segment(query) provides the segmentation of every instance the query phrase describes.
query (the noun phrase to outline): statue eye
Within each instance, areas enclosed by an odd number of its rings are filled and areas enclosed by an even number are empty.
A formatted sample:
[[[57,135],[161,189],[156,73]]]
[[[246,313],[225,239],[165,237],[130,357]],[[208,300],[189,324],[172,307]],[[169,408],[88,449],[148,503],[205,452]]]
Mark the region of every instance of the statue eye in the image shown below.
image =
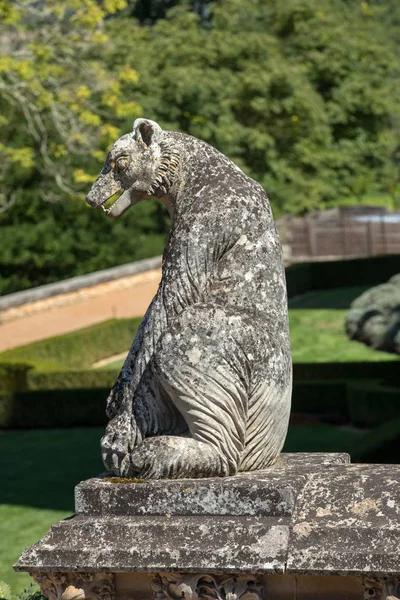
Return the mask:
[[[117,163],[118,169],[122,171],[126,169],[129,163],[129,161],[128,157],[120,157],[119,159],[118,157]]]

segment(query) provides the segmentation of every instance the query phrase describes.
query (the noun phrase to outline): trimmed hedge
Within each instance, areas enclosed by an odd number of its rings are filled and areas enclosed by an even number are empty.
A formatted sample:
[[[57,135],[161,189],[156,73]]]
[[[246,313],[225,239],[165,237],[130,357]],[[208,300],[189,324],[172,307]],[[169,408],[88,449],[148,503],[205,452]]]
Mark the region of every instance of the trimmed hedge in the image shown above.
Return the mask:
[[[292,402],[292,413],[306,413],[323,415],[340,415],[346,422],[348,418],[347,399],[347,391],[348,381],[320,381],[304,382],[294,381],[293,385]]]
[[[328,363],[294,363],[293,366],[294,381],[337,380],[378,379],[396,378],[399,374],[399,361],[395,361],[347,362],[340,363],[336,362]]]
[[[116,369],[93,370],[83,368],[104,357],[123,352],[130,346],[140,322],[140,318],[107,321],[69,334],[33,343],[1,354],[0,371],[0,428],[62,427],[105,425],[105,400],[118,374]],[[292,412],[336,416],[357,425],[370,427],[389,419],[400,417],[400,394],[398,388],[398,361],[361,363],[295,363]],[[286,270],[289,297],[320,289],[380,283],[400,271],[400,256],[384,256],[364,259],[293,265]]]
[[[93,369],[89,370],[51,371],[30,371],[27,376],[27,388],[32,391],[47,390],[84,389],[111,388],[118,376],[120,370],[110,369]]]
[[[54,390],[18,391],[0,392],[0,428],[18,429],[86,426],[102,426],[106,424],[107,420],[105,413],[105,401],[110,391],[109,387],[105,388],[65,389]]]
[[[32,365],[24,363],[0,363],[0,390],[12,390],[17,389],[22,390],[28,388],[27,377],[29,371],[33,369]]]
[[[365,435],[358,441],[356,445],[348,449],[352,462],[367,463],[375,463],[400,464],[400,419],[397,418],[381,425]]]
[[[400,389],[397,387],[391,387],[384,385],[380,382],[369,382],[367,386],[364,382],[355,382],[348,386],[347,397],[349,416],[351,423],[357,426],[375,427],[388,421],[400,418]]]
[[[314,290],[328,289],[332,288],[363,285],[375,285],[386,282],[392,276],[400,272],[400,255],[386,255],[373,257],[348,260],[306,263],[291,265],[286,270],[287,289],[289,298]]]
[[[316,262],[310,264],[311,273],[310,280],[313,289],[327,289],[339,287],[362,285],[375,285],[386,282],[392,276],[400,272],[400,255],[384,255],[380,256],[340,261]]]
[[[50,370],[34,369],[31,364],[17,363],[0,363],[0,390],[38,390],[104,387],[111,386],[119,373],[119,369],[86,369]],[[389,387],[396,387],[398,378],[399,368],[397,361],[362,363],[358,362],[350,363],[294,363],[293,368],[295,383],[306,382],[326,382],[331,386],[336,382],[346,380],[368,379],[385,380],[385,385]]]
[[[64,379],[64,373],[59,374],[58,389],[44,389],[41,385],[48,385],[50,380],[41,381],[39,373],[36,382],[39,388],[26,390],[11,390],[0,393],[0,428],[67,427],[104,425],[106,421],[105,412],[105,401],[118,374],[117,371],[92,371],[70,372],[71,379]],[[349,422],[357,426],[370,427],[378,425],[386,420],[400,418],[400,394],[398,388],[381,385],[380,381],[368,380],[357,381],[351,380],[325,380],[321,381],[294,381],[292,404],[292,413],[300,413],[317,414],[329,421]],[[92,380],[93,375],[100,375],[98,379]],[[91,383],[90,387],[77,385]]]
[[[400,390],[398,386],[390,386],[379,380],[369,379],[348,379],[346,380],[294,381],[292,400],[292,413],[304,413],[324,415],[327,420],[347,422],[355,426],[372,428],[391,420],[400,418]]]
[[[289,266],[285,271],[288,298],[303,294],[313,289],[311,274],[311,267],[312,263],[302,263]]]

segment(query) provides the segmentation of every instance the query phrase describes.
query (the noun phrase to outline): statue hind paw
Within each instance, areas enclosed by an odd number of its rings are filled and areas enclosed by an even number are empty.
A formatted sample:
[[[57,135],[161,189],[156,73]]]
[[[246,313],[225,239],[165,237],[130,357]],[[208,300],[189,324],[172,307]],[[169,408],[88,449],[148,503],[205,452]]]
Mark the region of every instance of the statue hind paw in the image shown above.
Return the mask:
[[[229,467],[227,462],[215,447],[188,437],[170,436],[146,438],[142,444],[131,453],[131,467],[130,476],[148,479],[178,478],[224,476],[229,475]]]

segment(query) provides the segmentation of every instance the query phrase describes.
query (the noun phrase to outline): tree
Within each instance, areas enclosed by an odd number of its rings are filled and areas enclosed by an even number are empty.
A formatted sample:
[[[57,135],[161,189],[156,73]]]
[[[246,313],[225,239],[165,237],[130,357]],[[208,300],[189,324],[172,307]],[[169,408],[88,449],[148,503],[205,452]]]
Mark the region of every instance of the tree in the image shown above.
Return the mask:
[[[139,115],[155,119],[165,128],[183,131],[204,139],[232,158],[268,191],[275,214],[300,213],[330,205],[345,195],[359,202],[366,192],[390,192],[396,201],[400,181],[398,33],[399,14],[396,0],[377,0],[373,3],[345,0],[225,0],[212,3],[187,0],[155,0],[133,3],[134,10],[148,9],[154,16],[142,15],[141,22],[129,16],[132,5],[119,0],[0,1],[0,126],[1,130],[0,219],[1,234],[0,265],[4,279],[0,286],[3,293],[159,253],[169,224],[165,211],[157,204],[146,201],[128,213],[116,224],[84,206],[83,195],[100,169],[108,146],[121,134],[131,130],[133,119]],[[207,7],[206,20],[198,6]]]
[[[134,18],[138,19],[141,24],[154,24],[157,20],[165,18],[170,9],[178,5],[182,5],[187,7],[192,10],[200,16],[203,24],[208,23],[210,16],[210,10],[209,5],[212,0],[131,0],[127,2],[131,7],[131,13]]]
[[[107,71],[101,61],[101,54],[108,51],[110,41],[104,30],[105,19],[126,5],[124,0],[65,0],[61,3],[51,0],[39,3],[33,0],[23,0],[12,2],[0,0],[0,123],[1,131],[0,156],[3,168],[1,175],[0,211],[4,210],[25,194],[25,189],[36,185],[42,198],[54,201],[73,196],[78,189],[91,180],[84,167],[95,158],[103,160],[104,150],[119,133],[118,118],[140,114],[140,106],[134,102],[124,103],[119,96],[122,83],[137,80],[136,72],[122,63],[118,71]]]
[[[222,0],[212,6],[212,17],[209,29],[202,28],[199,16],[185,5],[176,6],[153,26],[137,29],[134,21],[110,21],[110,29],[117,43],[110,59],[116,65],[125,47],[124,59],[138,71],[140,84],[132,84],[131,93],[140,103],[146,115],[159,121],[166,127],[179,129],[200,137],[218,147],[261,183],[270,194],[276,212],[302,212],[319,207],[343,195],[359,194],[359,190],[384,190],[384,172],[396,177],[393,159],[398,143],[398,134],[392,123],[397,122],[400,104],[396,55],[393,43],[374,13],[361,5],[338,0],[245,0]],[[134,34],[136,44],[128,45]]]
[[[0,1],[0,158],[2,167],[0,174],[0,222],[2,243],[0,250],[0,293],[7,293],[160,253],[164,243],[165,215],[155,203],[144,204],[122,222],[114,224],[84,204],[85,192],[101,168],[108,148],[120,134],[120,129],[142,113],[139,104],[124,94],[124,87],[137,81],[137,72],[121,60],[117,68],[106,69],[104,58],[114,41],[106,35],[105,24],[126,3],[122,0],[65,0],[61,3],[51,0],[40,2],[32,0]]]

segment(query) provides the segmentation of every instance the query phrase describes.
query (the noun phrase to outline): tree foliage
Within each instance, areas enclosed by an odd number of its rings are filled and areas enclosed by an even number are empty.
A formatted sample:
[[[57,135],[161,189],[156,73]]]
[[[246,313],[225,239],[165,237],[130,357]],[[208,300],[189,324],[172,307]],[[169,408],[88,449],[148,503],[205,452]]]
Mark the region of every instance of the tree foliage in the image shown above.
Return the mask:
[[[132,88],[132,92],[149,115],[161,121],[166,127],[177,128],[205,139],[227,154],[263,185],[270,194],[275,209],[279,212],[301,212],[323,206],[324,202],[345,195],[353,194],[358,197],[368,191],[385,190],[398,179],[398,112],[399,106],[398,69],[393,43],[372,9],[364,3],[349,3],[339,0],[267,0],[222,0],[214,5],[210,29],[202,28],[199,16],[184,5],[176,7],[152,27],[142,28],[136,35],[136,43],[129,46],[128,41],[135,26],[131,21],[110,23],[117,41],[113,62],[118,61],[122,47],[129,48],[123,57],[138,71],[140,84]]]
[[[61,3],[51,0],[39,3],[34,0],[11,2],[1,0],[0,5],[1,24],[0,31],[1,46],[0,61],[0,124],[1,130],[0,159],[3,165],[1,180],[0,211],[13,203],[26,187],[31,187],[32,181],[39,180],[38,191],[43,199],[53,201],[74,195],[77,187],[91,180],[81,167],[90,157],[103,158],[102,148],[106,148],[120,131],[113,125],[115,117],[136,116],[142,109],[134,102],[123,102],[121,95],[121,81],[134,81],[138,78],[135,71],[122,63],[118,71],[105,70],[101,59],[102,54],[109,52],[110,41],[104,30],[104,18],[125,6],[124,0],[104,0],[100,3],[93,0],[66,0]]]
[[[12,1],[0,0],[0,161],[0,225],[2,239],[0,293],[144,257],[160,251],[168,225],[165,210],[154,203],[143,203],[114,224],[84,205],[84,194],[103,162],[106,149],[119,134],[129,131],[136,116],[150,117],[166,128],[180,130],[204,139],[224,152],[264,186],[270,197],[275,214],[307,212],[348,195],[357,202],[366,194],[399,191],[399,99],[398,38],[400,15],[397,0],[377,0],[372,4],[357,0],[247,0],[156,0],[149,2],[116,0]]]

